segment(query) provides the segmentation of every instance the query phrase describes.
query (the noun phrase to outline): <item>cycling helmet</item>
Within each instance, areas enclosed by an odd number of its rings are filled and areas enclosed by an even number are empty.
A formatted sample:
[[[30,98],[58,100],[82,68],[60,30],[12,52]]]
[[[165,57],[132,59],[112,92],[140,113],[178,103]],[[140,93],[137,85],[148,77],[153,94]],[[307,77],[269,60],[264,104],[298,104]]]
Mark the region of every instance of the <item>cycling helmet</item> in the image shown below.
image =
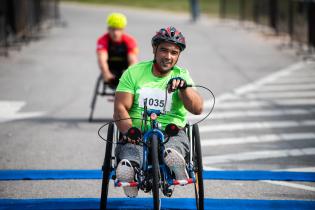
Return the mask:
[[[166,28],[161,28],[152,39],[151,42],[153,46],[157,46],[158,45],[162,42],[168,42],[173,43],[180,47],[181,51],[183,51],[186,47],[185,38],[180,31],[179,31],[174,27],[171,26]]]
[[[107,18],[107,23],[108,27],[116,28],[120,28],[121,29],[125,28],[127,24],[127,20],[126,16],[121,13],[111,13]]]

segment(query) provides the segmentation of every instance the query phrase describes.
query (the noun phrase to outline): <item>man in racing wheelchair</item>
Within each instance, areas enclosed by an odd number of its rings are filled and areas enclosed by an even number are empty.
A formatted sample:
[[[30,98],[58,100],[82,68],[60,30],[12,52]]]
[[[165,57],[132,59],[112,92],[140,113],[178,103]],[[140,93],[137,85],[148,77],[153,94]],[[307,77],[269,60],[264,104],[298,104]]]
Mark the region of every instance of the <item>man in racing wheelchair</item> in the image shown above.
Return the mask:
[[[102,76],[104,82],[105,82],[112,88],[116,88],[119,82],[119,79],[124,71],[131,65],[137,63],[137,58],[138,50],[136,42],[134,38],[130,35],[126,34],[124,30],[127,24],[127,20],[124,14],[118,13],[111,13],[107,19],[108,32],[98,38],[97,43],[97,53],[98,61]]]
[[[130,35],[126,34],[124,30],[127,24],[127,19],[123,14],[119,13],[111,13],[107,19],[108,30],[105,34],[98,38],[97,43],[97,54],[98,62],[101,72],[100,76],[97,79],[94,93],[90,107],[91,107],[89,118],[89,121],[92,122],[93,118],[94,111],[98,95],[103,96],[114,96],[114,92],[119,82],[119,80],[123,72],[131,65],[137,63],[137,58],[138,50],[136,42],[134,38]],[[112,101],[112,97],[108,100]],[[113,89],[109,91],[108,89]]]
[[[188,179],[185,157],[189,152],[189,140],[184,130],[187,120],[187,110],[192,113],[197,115],[202,113],[203,107],[203,99],[195,89],[186,85],[194,84],[187,70],[176,66],[180,54],[186,47],[185,39],[181,32],[173,27],[161,28],[152,39],[152,44],[154,57],[153,61],[141,62],[128,68],[123,74],[117,87],[115,96],[114,111],[114,120],[129,118],[140,118],[144,109],[144,101],[150,101],[153,103],[147,103],[147,108],[157,110],[166,111],[166,114],[159,116],[158,121],[162,128],[171,123],[176,124],[180,129],[177,135],[170,137],[170,140],[165,144],[164,161],[168,168],[174,173],[177,180]],[[135,168],[141,167],[143,151],[142,147],[133,140],[127,138],[126,134],[132,126],[141,128],[138,120],[127,120],[117,121],[116,124],[120,132],[126,137],[122,138],[129,143],[116,145],[115,155],[119,161],[116,170],[116,175],[117,179],[123,182],[129,182],[134,181],[135,173]],[[132,197],[136,197],[138,193],[137,187],[129,187],[124,187],[125,196]],[[168,87],[168,98],[166,102],[165,98],[165,88]]]

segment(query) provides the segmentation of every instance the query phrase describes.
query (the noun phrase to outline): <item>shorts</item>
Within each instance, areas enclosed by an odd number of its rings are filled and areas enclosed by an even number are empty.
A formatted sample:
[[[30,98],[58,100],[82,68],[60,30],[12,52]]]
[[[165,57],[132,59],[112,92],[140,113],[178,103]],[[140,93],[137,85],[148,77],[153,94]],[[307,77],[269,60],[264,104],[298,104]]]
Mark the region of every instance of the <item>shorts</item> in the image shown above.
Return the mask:
[[[123,159],[128,159],[129,161],[133,161],[138,164],[139,164],[140,168],[142,166],[143,154],[143,148],[142,146],[129,143],[123,145],[121,144],[117,145],[116,149],[115,150],[115,155],[118,160],[119,161]],[[177,151],[186,159],[189,152],[189,140],[184,130],[180,130],[177,136],[170,137],[169,141],[165,144],[164,145],[165,148],[171,148],[176,150]]]

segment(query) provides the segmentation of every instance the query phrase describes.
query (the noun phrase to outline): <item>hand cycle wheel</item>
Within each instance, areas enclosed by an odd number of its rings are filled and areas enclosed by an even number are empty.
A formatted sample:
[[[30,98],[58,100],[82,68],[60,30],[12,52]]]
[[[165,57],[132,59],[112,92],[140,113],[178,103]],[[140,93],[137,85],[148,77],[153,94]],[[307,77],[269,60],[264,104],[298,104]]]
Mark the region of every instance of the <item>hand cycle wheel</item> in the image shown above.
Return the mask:
[[[151,154],[152,170],[153,184],[152,189],[154,208],[156,210],[160,210],[161,205],[160,202],[159,192],[160,182],[160,176],[159,157],[159,140],[157,136],[158,135],[153,134],[152,136],[151,143]]]
[[[105,210],[106,209],[108,193],[108,188],[110,177],[109,178],[112,168],[112,163],[111,159],[112,155],[112,145],[114,133],[114,125],[115,124],[111,123],[108,128],[107,137],[106,145],[105,154],[104,160],[102,168],[103,173],[102,182],[102,187],[100,204],[100,208],[101,210]]]
[[[193,125],[192,135],[193,145],[193,155],[194,169],[195,173],[196,181],[194,185],[195,191],[196,204],[197,210],[203,210],[204,208],[204,191],[203,178],[202,171],[203,173],[202,155],[200,139],[199,127],[196,123],[195,125]]]

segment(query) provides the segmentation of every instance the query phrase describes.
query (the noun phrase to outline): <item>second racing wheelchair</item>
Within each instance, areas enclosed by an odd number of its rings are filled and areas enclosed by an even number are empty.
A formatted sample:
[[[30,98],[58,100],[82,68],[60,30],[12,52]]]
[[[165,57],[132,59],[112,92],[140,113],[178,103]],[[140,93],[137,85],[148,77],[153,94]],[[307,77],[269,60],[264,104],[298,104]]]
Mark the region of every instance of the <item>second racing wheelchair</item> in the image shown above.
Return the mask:
[[[115,187],[120,187],[129,186],[136,187],[146,193],[152,192],[153,198],[153,206],[155,210],[159,210],[161,207],[160,190],[165,197],[171,197],[174,189],[171,187],[177,185],[182,186],[190,184],[194,185],[196,205],[197,210],[204,210],[204,192],[202,155],[198,123],[209,116],[214,107],[214,103],[209,113],[201,120],[193,124],[187,124],[184,129],[189,139],[189,153],[186,162],[186,169],[188,173],[188,179],[180,180],[176,180],[174,175],[166,166],[163,159],[164,145],[169,139],[169,137],[177,135],[179,128],[174,124],[168,124],[163,131],[160,129],[157,120],[159,116],[164,113],[159,110],[148,109],[145,102],[144,110],[142,118],[137,118],[145,125],[149,125],[149,128],[142,131],[135,127],[130,128],[127,135],[131,140],[141,139],[139,143],[143,148],[143,163],[137,171],[133,182],[122,182],[116,178],[115,170],[119,161],[114,154],[116,144],[125,144],[121,140],[121,135],[116,126],[114,121],[107,123],[100,128],[98,133],[101,138],[106,141],[105,155],[102,169],[103,173],[100,206],[100,210],[106,210],[107,204],[109,182],[112,178]],[[101,130],[106,126],[108,126],[107,134],[106,138],[101,135]],[[209,89],[205,88],[210,91],[213,97],[215,96]],[[118,121],[127,120],[128,119],[122,119]],[[136,118],[127,118],[131,120]]]
[[[105,96],[114,97],[115,93],[115,90],[117,85],[113,86],[113,85],[103,80],[102,74],[100,74],[97,79],[93,95],[92,100],[90,107],[89,122],[92,122],[95,108],[98,96]]]

